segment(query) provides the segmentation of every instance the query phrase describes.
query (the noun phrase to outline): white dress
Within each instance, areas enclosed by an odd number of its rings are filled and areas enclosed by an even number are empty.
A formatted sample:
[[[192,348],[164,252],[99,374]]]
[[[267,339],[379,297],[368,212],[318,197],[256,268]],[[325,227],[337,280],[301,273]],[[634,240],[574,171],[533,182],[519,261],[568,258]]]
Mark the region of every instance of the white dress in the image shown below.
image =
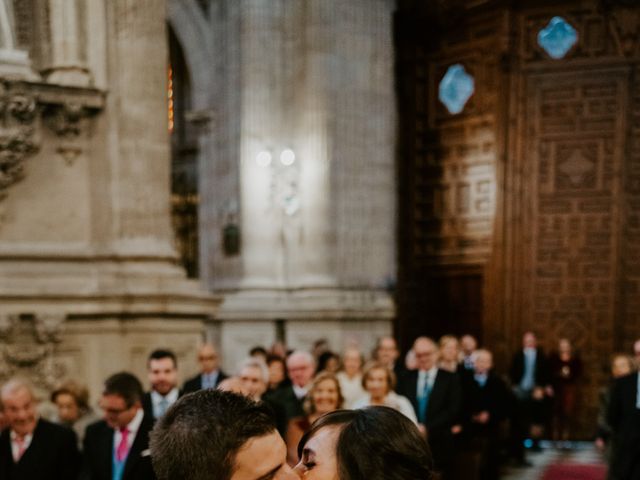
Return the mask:
[[[392,391],[385,398],[384,405],[394,409],[398,411],[404,415],[417,425],[417,418],[411,402],[407,398]],[[353,409],[365,408],[366,407],[371,406],[371,398],[368,393],[353,404]]]
[[[354,405],[357,400],[366,395],[366,391],[362,387],[362,375],[357,375],[353,378],[349,378],[345,372],[338,372],[336,376],[340,384],[342,394],[344,398],[344,403],[343,408],[350,409],[354,408]]]

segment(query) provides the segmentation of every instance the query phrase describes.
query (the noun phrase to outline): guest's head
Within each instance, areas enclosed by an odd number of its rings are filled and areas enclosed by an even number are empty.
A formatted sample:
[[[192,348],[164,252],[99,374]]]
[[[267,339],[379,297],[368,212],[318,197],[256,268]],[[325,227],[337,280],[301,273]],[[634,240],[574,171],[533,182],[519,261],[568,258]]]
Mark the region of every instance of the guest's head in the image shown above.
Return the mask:
[[[381,362],[372,362],[366,366],[363,374],[362,383],[363,388],[369,393],[373,401],[381,402],[395,387],[396,380],[395,375],[391,369],[385,364]]]
[[[333,373],[329,372],[322,372],[313,379],[310,389],[307,394],[304,407],[307,414],[312,414],[321,415],[338,409],[342,407],[344,401],[339,382]]]
[[[572,353],[572,345],[568,338],[561,338],[558,342],[558,351],[560,355],[565,355],[570,356]]]
[[[414,342],[413,349],[416,356],[417,365],[419,370],[429,370],[437,365],[437,363],[439,356],[438,347],[432,339],[428,337],[418,337]]]
[[[178,384],[177,358],[171,350],[157,349],[152,352],[149,356],[147,365],[148,367],[148,377],[152,390],[164,396],[171,392]]]
[[[258,357],[252,357],[241,363],[238,373],[238,376],[242,384],[243,393],[256,401],[260,399],[267,389],[269,378],[269,371],[267,365]]]
[[[68,380],[55,389],[50,396],[51,402],[55,404],[58,412],[58,417],[62,422],[72,424],[80,418],[89,408],[89,394],[87,388],[72,380]]]
[[[633,357],[632,359],[629,355],[623,354],[617,354],[612,358],[611,365],[611,373],[614,378],[619,378],[629,374],[633,371],[634,367]]]
[[[329,372],[336,373],[340,368],[340,357],[335,353],[331,351],[325,351],[318,356],[317,372],[327,371]]]
[[[258,358],[264,362],[266,362],[267,356],[267,351],[264,347],[260,346],[253,346],[249,351],[249,356],[252,357]]]
[[[286,446],[278,433],[270,411],[264,404],[255,402],[244,396],[232,393],[213,390],[203,390],[185,396],[178,400],[157,423],[151,435],[150,446],[153,466],[159,480],[209,480],[213,478],[221,480],[293,480],[297,478],[286,462]]]
[[[15,378],[5,383],[0,390],[0,402],[2,403],[6,422],[13,432],[20,437],[32,434],[36,427],[38,421],[37,408],[37,402],[32,385],[27,380]]]
[[[481,349],[476,351],[474,355],[474,370],[476,374],[486,374],[490,371],[493,366],[493,358],[492,354],[489,350]]]
[[[105,420],[109,426],[115,429],[123,428],[131,422],[141,408],[141,404],[143,395],[143,388],[141,383],[134,375],[127,372],[121,372],[111,376],[105,381],[102,396],[100,402],[100,406],[104,412],[104,416]]]
[[[219,357],[216,349],[213,345],[209,343],[205,343],[199,347],[198,352],[197,359],[200,367],[200,371],[204,374],[209,374],[217,370],[219,366]]]
[[[304,387],[308,386],[314,374],[315,368],[315,362],[313,356],[307,352],[298,350],[290,354],[286,361],[287,369],[289,377],[294,385],[300,387]]]
[[[459,354],[459,344],[458,340],[455,336],[451,335],[445,335],[440,338],[439,343],[440,361],[448,363],[457,363]]]
[[[374,358],[378,361],[387,364],[392,370],[396,361],[399,356],[399,352],[396,341],[393,337],[387,336],[379,337],[374,354]]]
[[[466,334],[461,337],[460,342],[460,347],[464,356],[470,356],[477,348],[477,341],[473,335]]]
[[[528,331],[523,334],[522,342],[523,348],[531,348],[535,349],[537,346],[537,339],[536,335],[532,332]]]
[[[267,365],[269,370],[269,374],[268,389],[275,389],[279,386],[287,379],[286,368],[285,360],[281,357],[277,355],[271,355],[267,356]]]
[[[432,475],[432,462],[429,447],[415,425],[402,414],[390,408],[384,407],[370,407],[365,409],[353,410],[340,410],[326,414],[315,421],[311,428],[302,438],[298,446],[300,462],[296,467],[296,471],[306,480],[429,480]]]
[[[363,363],[363,359],[362,354],[357,348],[352,347],[345,350],[343,354],[343,368],[345,372],[349,377],[353,377],[361,373]]]

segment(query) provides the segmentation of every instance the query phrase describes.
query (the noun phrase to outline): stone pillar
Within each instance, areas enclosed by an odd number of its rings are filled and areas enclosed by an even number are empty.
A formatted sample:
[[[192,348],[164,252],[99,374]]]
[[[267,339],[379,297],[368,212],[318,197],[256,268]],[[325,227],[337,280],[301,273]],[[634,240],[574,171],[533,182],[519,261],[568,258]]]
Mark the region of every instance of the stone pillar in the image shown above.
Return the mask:
[[[21,78],[34,78],[27,52],[18,49],[16,45],[15,30],[15,25],[13,15],[12,0],[0,0],[0,75]]]
[[[117,0],[110,3],[113,22],[113,53],[110,71],[110,98],[115,99],[110,104],[114,114],[113,121],[110,126],[116,142],[109,147],[113,165],[113,194],[114,230],[119,252],[127,254],[157,254],[174,256],[169,211],[169,193],[170,163],[169,159],[166,93],[167,63],[165,21],[165,0]]]
[[[82,32],[81,25],[86,23],[86,18],[81,14],[85,11],[79,7],[78,0],[49,0],[49,18],[51,38],[51,63],[47,71],[47,80],[52,83],[67,85],[85,86],[90,84],[91,80],[88,70],[81,58],[81,46],[86,39]]]

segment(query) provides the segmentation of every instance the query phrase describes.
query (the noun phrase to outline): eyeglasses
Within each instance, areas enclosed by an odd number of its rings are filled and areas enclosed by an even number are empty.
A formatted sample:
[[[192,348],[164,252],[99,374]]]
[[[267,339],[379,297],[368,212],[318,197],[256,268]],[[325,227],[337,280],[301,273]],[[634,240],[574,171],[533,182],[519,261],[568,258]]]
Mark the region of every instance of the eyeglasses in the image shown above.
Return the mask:
[[[201,361],[209,360],[213,360],[217,359],[217,356],[213,355],[209,355],[211,356],[200,356],[197,358]]]
[[[128,406],[124,408],[119,409],[111,408],[107,408],[100,404],[100,408],[105,412],[105,414],[112,416],[118,416],[123,413],[131,409],[132,407],[133,406]]]

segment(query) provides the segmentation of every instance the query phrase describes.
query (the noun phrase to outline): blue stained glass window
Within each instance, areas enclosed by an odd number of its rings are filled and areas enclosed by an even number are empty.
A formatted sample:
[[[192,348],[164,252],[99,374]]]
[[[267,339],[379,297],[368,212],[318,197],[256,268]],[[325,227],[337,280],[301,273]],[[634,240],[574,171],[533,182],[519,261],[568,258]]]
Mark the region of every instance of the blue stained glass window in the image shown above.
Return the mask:
[[[449,67],[446,73],[439,84],[439,92],[438,97],[451,114],[457,114],[463,111],[465,105],[474,92],[475,87],[473,77],[466,72],[464,66],[460,64],[456,64]]]
[[[557,16],[552,18],[547,26],[538,32],[538,43],[547,53],[552,59],[560,59],[564,57],[571,48],[575,45],[578,40],[578,33],[566,20],[561,17]]]

